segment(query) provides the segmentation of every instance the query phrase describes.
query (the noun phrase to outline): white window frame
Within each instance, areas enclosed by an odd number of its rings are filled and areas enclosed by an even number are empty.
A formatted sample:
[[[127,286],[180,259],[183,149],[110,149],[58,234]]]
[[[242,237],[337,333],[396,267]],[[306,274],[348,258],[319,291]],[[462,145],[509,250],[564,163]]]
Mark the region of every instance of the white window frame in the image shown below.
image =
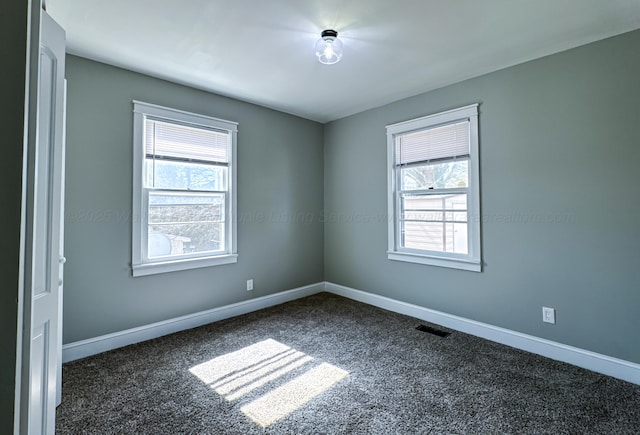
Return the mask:
[[[133,100],[134,121],[133,136],[133,192],[132,225],[132,276],[140,276],[235,263],[237,262],[237,161],[236,157],[237,139],[237,123],[202,115]],[[230,155],[228,167],[228,190],[225,208],[225,251],[221,254],[204,253],[177,259],[149,259],[147,255],[148,219],[148,203],[149,189],[144,188],[145,145],[144,141],[145,123],[146,117],[184,124],[226,131],[230,136]]]
[[[480,190],[478,136],[478,104],[471,105],[386,126],[387,132],[388,172],[388,259],[393,260],[452,268],[478,272],[482,272],[480,222]],[[460,121],[470,121],[469,174],[469,185],[466,190],[467,198],[468,222],[467,226],[468,236],[468,254],[460,254],[404,248],[400,246],[400,212],[401,208],[398,187],[400,183],[400,170],[396,165],[395,139],[397,135],[401,135],[415,131],[423,130]]]

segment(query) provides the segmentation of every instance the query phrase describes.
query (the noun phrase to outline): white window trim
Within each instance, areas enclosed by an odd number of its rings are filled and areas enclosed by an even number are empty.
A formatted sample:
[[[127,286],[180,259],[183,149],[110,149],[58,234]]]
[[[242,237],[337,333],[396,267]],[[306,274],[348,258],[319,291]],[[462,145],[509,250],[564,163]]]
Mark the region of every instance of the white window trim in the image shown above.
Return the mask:
[[[237,152],[237,123],[184,111],[142,102],[134,100],[133,157],[132,257],[132,273],[134,277],[234,263],[237,262]],[[223,254],[171,260],[152,261],[144,261],[146,249],[146,227],[147,217],[146,197],[143,193],[143,181],[145,150],[143,141],[144,121],[147,116],[151,116],[185,123],[228,131],[231,136],[231,157],[228,167],[228,189],[230,197],[229,211],[230,215],[226,220],[227,227],[226,235],[227,249]]]
[[[471,105],[386,126],[387,131],[388,207],[388,259],[393,260],[466,270],[478,272],[482,272],[480,222],[480,196],[478,118],[478,104]],[[421,251],[399,248],[397,243],[399,229],[398,212],[397,183],[395,167],[395,136],[416,130],[420,130],[439,125],[468,119],[470,123],[470,151],[468,207],[468,229],[469,251],[468,255],[450,254],[439,252]]]

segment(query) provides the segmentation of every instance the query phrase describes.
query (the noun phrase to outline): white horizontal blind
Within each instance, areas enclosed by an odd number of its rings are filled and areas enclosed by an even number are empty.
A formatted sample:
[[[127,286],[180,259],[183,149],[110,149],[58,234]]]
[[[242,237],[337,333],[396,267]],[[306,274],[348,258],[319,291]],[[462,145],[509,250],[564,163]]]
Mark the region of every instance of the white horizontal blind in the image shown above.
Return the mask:
[[[469,120],[459,122],[398,135],[395,138],[395,159],[396,165],[402,165],[414,163],[427,163],[430,161],[446,158],[464,157],[469,156],[470,133]]]
[[[194,160],[206,162],[229,163],[229,133],[205,128],[167,122],[150,118],[145,118],[145,151],[147,156],[171,158],[190,161]]]

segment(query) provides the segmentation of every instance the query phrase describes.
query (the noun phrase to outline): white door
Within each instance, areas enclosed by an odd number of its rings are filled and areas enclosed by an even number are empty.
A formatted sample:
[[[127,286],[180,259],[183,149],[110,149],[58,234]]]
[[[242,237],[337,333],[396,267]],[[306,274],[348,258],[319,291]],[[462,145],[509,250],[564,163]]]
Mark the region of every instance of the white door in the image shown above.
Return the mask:
[[[29,349],[24,355],[29,375],[28,386],[29,390],[28,405],[27,432],[31,434],[53,434],[55,430],[55,412],[57,391],[60,387],[59,372],[60,337],[61,327],[60,311],[62,284],[62,226],[64,175],[64,94],[65,34],[62,28],[43,11],[41,21],[41,33],[37,120],[37,146],[29,154],[28,170],[32,171],[29,177],[28,202],[26,258],[26,277],[25,281],[31,301],[30,319],[24,319],[29,329]]]

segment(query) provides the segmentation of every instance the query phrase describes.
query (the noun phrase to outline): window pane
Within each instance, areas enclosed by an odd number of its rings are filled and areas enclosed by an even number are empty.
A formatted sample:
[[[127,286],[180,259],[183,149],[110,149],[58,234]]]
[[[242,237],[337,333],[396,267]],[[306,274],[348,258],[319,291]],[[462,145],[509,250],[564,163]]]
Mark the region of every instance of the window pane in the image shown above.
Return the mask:
[[[426,189],[440,189],[447,188],[468,187],[468,160],[457,160],[425,165],[401,168],[401,190]]]
[[[412,249],[464,254],[468,254],[467,229],[467,223],[456,223],[414,222],[403,222],[403,233],[404,247]]]
[[[467,223],[467,194],[443,195],[413,195],[405,194],[401,200],[401,215],[402,247],[413,249],[468,254]]]
[[[212,194],[208,195],[149,192],[148,242],[148,254],[150,258],[166,256],[178,256],[195,253],[217,251],[223,251],[225,247],[225,227],[224,218],[225,194]]]
[[[145,180],[147,188],[173,189],[223,191],[227,190],[227,176],[228,168],[224,166],[219,166],[195,163],[170,161],[147,158],[145,160],[145,169],[146,175]]]
[[[406,213],[410,212],[427,211],[436,211],[442,213],[446,211],[467,211],[467,194],[436,194],[432,195],[426,194],[402,194],[402,211]]]

